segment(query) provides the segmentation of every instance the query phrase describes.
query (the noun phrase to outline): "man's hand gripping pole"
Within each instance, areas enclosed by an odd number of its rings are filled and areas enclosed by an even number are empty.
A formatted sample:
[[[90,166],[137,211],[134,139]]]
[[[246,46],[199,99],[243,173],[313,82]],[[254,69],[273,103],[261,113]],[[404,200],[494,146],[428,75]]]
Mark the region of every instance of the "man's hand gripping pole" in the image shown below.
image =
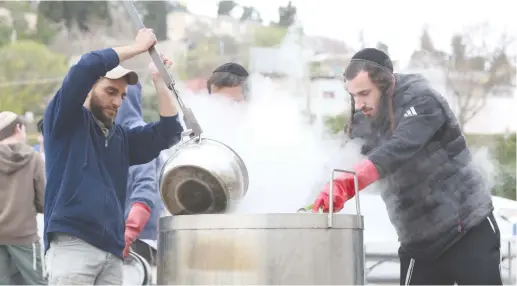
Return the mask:
[[[186,106],[182,101],[176,88],[175,87],[175,82],[173,78],[164,64],[162,59],[156,48],[157,47],[152,46],[148,51],[152,59],[166,84],[168,88],[172,91],[176,98],[183,115],[183,120],[186,126],[187,130],[185,133],[189,132],[191,134],[187,134],[192,138],[197,137],[199,138],[202,133],[202,130],[191,109]],[[141,29],[146,28],[142,21],[132,1],[122,1],[133,23],[137,29]]]

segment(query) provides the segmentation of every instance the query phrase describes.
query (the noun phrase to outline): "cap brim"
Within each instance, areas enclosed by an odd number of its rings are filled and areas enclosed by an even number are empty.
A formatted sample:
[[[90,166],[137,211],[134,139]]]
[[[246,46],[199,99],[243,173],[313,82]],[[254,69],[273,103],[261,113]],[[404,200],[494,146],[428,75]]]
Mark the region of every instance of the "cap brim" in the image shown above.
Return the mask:
[[[125,78],[129,85],[135,85],[138,83],[139,79],[137,73],[131,70],[119,66],[108,72],[105,76],[106,78],[116,80],[116,79]]]

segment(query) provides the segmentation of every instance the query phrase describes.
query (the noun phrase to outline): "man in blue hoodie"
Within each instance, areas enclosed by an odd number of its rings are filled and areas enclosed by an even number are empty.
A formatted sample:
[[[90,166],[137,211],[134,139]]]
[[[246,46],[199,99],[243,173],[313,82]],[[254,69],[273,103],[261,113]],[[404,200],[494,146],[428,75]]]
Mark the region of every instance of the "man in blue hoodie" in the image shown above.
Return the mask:
[[[138,83],[138,77],[135,72],[122,68],[119,63],[146,52],[157,42],[152,29],[140,29],[132,45],[95,51],[83,55],[77,64],[71,67],[56,94],[49,104],[44,115],[43,126],[47,176],[47,181],[44,205],[44,237],[50,285],[111,285],[122,284],[123,268],[123,251],[126,245],[125,236],[125,219],[126,189],[129,166],[148,163],[157,157],[161,151],[178,142],[183,129],[178,119],[177,112],[166,85],[160,77],[153,77],[159,104],[160,121],[129,129],[114,123],[115,116],[126,93],[127,86]],[[135,229],[142,229],[150,214],[150,210],[141,204],[131,209]],[[150,68],[157,71],[153,63]]]
[[[124,256],[126,256],[130,247],[137,253],[146,259],[150,264],[154,264],[156,255],[156,250],[145,241],[156,241],[157,237],[157,225],[162,209],[162,205],[157,178],[162,162],[159,156],[154,160],[145,164],[130,167],[126,193],[126,230],[125,234],[126,246],[124,250]],[[137,85],[128,87],[126,98],[122,103],[116,118],[115,122],[120,125],[127,128],[132,128],[145,125],[142,114],[141,95],[142,86],[139,82]],[[134,216],[133,208],[142,204],[150,209],[151,214],[143,229],[138,229],[137,224],[134,223]],[[160,74],[153,74],[154,77]]]

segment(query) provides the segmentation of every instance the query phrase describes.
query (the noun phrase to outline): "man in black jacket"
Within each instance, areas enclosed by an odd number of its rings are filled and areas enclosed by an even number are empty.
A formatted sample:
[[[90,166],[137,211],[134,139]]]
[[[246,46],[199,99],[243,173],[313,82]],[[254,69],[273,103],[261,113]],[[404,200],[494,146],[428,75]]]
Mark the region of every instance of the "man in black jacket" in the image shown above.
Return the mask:
[[[346,131],[350,137],[364,139],[363,152],[368,157],[354,166],[358,177],[359,191],[378,180],[384,179],[389,187],[381,193],[392,223],[397,231],[400,243],[399,255],[401,268],[400,282],[405,285],[414,284],[469,284],[501,285],[500,264],[500,233],[493,215],[491,194],[481,172],[472,161],[472,156],[456,119],[445,99],[420,75],[393,73],[393,66],[389,57],[380,50],[368,48],[360,51],[354,55],[344,74],[347,88],[352,97],[352,117]],[[353,176],[346,174],[335,178],[333,199],[336,212],[342,209],[345,202],[355,195]],[[329,187],[327,183],[315,202],[313,211],[329,210]]]

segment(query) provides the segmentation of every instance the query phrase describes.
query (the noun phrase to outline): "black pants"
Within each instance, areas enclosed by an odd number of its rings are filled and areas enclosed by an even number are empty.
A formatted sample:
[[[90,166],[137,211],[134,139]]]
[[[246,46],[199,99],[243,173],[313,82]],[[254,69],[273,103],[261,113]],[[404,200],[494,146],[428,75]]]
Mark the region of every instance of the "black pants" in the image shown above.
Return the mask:
[[[435,260],[416,260],[411,258],[401,249],[399,249],[400,267],[400,285],[451,285],[455,284],[462,285],[502,285],[500,264],[501,260],[500,253],[500,236],[499,229],[492,213],[491,215],[469,231],[457,242],[453,245]]]
[[[145,259],[146,259],[150,266],[155,265],[156,265],[156,259],[157,251],[150,246],[144,242],[138,239],[132,244],[132,250],[141,256]]]

